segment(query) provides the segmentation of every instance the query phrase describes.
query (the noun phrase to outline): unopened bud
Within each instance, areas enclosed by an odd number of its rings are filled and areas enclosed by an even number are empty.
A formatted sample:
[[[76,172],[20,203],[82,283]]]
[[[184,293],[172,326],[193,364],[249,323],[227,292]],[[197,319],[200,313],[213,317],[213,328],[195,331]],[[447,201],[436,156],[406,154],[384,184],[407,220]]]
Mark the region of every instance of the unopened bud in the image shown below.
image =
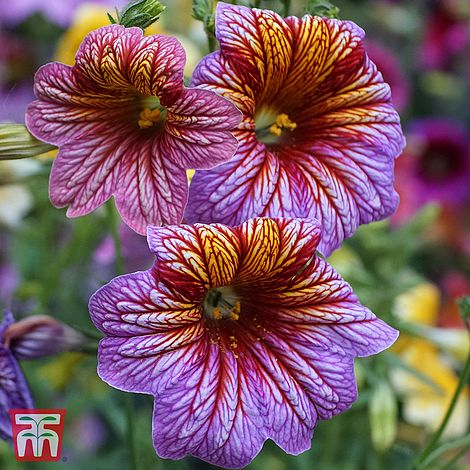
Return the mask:
[[[305,9],[306,13],[313,15],[318,16],[329,18],[339,18],[339,8],[327,0],[308,0],[307,5]]]
[[[40,141],[31,135],[25,126],[21,124],[0,124],[0,160],[9,160],[33,157],[50,151],[57,148],[49,144]]]
[[[390,448],[395,441],[397,429],[397,405],[394,393],[390,385],[385,381],[381,381],[373,388],[369,408],[369,417],[371,432],[371,438],[374,448],[378,451],[383,452]]]
[[[70,327],[55,319],[49,316],[41,315],[35,315],[9,325],[4,332],[2,340],[3,344],[12,351],[17,359],[22,360],[36,359],[53,355],[66,351],[77,350],[84,344],[85,340],[83,335]]]
[[[148,27],[158,20],[161,14],[162,14],[166,7],[156,0],[136,0],[131,2],[118,14],[118,17],[116,21],[111,15],[107,14],[112,23],[117,23],[126,27],[137,27],[144,29]]]

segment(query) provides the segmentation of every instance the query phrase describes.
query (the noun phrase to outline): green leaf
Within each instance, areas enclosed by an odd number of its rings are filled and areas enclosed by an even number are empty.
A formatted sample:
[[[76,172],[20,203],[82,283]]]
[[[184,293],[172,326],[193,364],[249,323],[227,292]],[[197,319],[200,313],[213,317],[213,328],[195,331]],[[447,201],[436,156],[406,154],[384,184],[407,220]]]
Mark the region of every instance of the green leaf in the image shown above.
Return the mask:
[[[38,437],[54,437],[54,434],[53,434],[49,432],[45,432],[47,433],[43,433]]]
[[[34,419],[28,416],[23,416],[18,419],[21,421],[30,421],[37,422]]]
[[[27,432],[29,433],[24,433],[23,436],[28,437],[36,437],[36,435],[32,433],[31,433]]]

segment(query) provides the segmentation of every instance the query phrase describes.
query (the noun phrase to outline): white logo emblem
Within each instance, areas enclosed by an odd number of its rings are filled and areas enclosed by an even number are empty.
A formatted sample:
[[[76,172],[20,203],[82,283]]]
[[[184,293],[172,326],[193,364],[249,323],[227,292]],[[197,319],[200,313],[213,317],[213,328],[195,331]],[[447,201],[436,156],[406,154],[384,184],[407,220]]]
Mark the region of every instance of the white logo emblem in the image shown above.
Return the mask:
[[[44,444],[47,440],[49,443],[51,457],[57,457],[59,446],[59,437],[57,433],[51,429],[47,429],[43,426],[50,424],[55,425],[60,424],[61,418],[61,414],[19,414],[15,415],[15,421],[17,425],[29,425],[31,428],[20,431],[16,437],[18,452],[18,457],[25,457],[27,442],[31,440],[34,457],[41,457],[44,449]]]

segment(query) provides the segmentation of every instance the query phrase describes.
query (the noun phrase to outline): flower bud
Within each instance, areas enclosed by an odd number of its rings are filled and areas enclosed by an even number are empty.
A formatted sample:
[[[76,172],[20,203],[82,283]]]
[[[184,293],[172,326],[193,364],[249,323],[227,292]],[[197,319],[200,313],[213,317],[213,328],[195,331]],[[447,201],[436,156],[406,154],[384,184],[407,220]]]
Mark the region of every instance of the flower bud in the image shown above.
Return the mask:
[[[10,349],[18,360],[23,360],[36,359],[57,354],[66,351],[75,350],[85,343],[85,339],[83,335],[70,327],[49,316],[41,315],[35,315],[9,325],[4,332],[2,340],[4,346]]]
[[[386,381],[382,381],[373,388],[369,408],[369,416],[371,431],[371,439],[375,449],[378,451],[383,452],[391,447],[395,440],[397,429],[397,405],[395,396],[391,387]]]
[[[18,159],[32,157],[48,152],[56,148],[49,144],[39,141],[31,135],[24,125],[20,124],[0,124],[0,160],[5,160]]]
[[[119,15],[118,21],[115,20],[109,15],[110,20],[114,23],[118,23],[126,27],[138,27],[142,29],[146,28],[158,20],[161,14],[165,9],[166,7],[156,0],[136,0],[131,2],[123,9]]]
[[[327,0],[308,0],[307,5],[305,9],[306,13],[317,16],[325,17],[330,18],[339,18],[339,8]]]

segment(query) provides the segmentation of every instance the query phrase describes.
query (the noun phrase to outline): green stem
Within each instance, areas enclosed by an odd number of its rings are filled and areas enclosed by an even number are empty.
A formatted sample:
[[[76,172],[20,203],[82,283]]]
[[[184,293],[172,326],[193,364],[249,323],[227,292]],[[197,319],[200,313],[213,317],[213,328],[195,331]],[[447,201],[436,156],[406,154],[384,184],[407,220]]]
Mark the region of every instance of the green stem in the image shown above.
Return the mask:
[[[283,0],[284,8],[283,16],[285,17],[289,16],[290,9],[291,5],[291,0]]]
[[[126,392],[125,399],[126,409],[127,427],[127,431],[128,445],[130,457],[130,470],[137,470],[138,466],[137,455],[135,443],[135,431],[134,433],[135,425],[134,415],[135,411],[134,404],[132,395]]]
[[[439,427],[428,444],[418,458],[414,467],[417,469],[424,468],[424,464],[428,457],[434,449],[434,448],[439,441],[448,423],[456,405],[459,397],[464,387],[467,383],[470,372],[470,352],[469,352],[456,389],[452,398],[451,402]]]
[[[208,43],[208,48],[210,53],[215,51],[216,49],[216,40],[212,33],[208,32],[207,31]]]
[[[431,452],[429,456],[423,464],[423,468],[429,467],[432,464],[444,453],[454,449],[462,447],[466,448],[470,443],[470,435],[455,440],[442,445],[436,449],[432,452]]]
[[[129,466],[131,470],[137,470],[138,466],[137,455],[135,443],[135,425],[134,416],[135,410],[132,395],[126,393],[124,398],[126,410],[127,428],[127,443],[129,451]],[[108,220],[109,226],[114,244],[115,254],[115,266],[116,274],[120,275],[124,273],[124,262],[122,254],[122,247],[118,229],[119,225],[119,220],[115,209],[111,201],[108,201],[107,205]]]
[[[115,267],[116,275],[122,275],[124,272],[124,262],[122,253],[121,240],[119,234],[119,220],[113,205],[110,200],[106,205],[108,213],[108,220],[115,251]]]

